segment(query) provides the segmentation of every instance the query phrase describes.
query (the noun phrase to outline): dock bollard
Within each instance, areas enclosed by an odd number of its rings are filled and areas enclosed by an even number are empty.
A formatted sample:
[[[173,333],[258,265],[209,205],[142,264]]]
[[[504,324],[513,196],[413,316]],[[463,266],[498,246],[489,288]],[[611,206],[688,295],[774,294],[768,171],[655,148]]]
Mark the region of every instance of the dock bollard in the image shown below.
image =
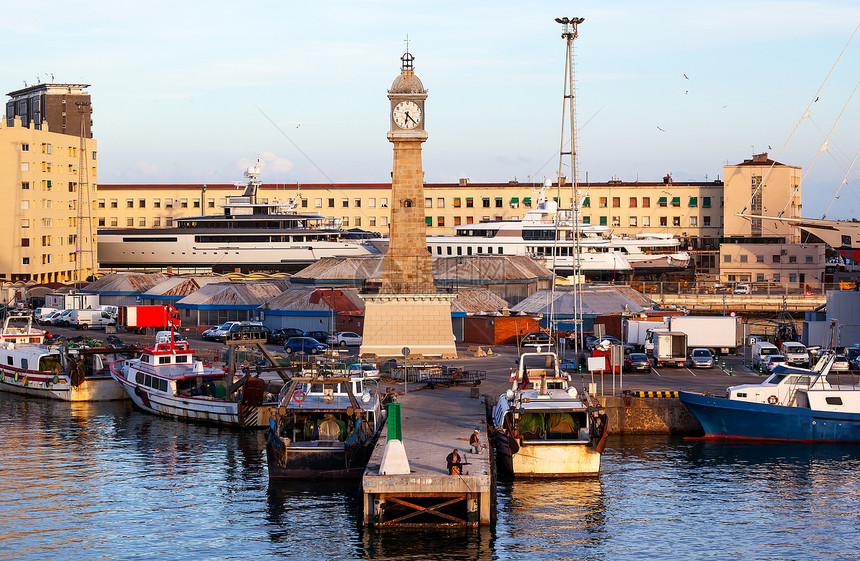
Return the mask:
[[[722,369],[725,370],[726,368],[726,363],[724,359],[722,362]]]
[[[763,376],[763,369],[761,363],[759,366],[759,376]]]
[[[730,366],[729,369],[729,376],[733,376],[733,366]]]

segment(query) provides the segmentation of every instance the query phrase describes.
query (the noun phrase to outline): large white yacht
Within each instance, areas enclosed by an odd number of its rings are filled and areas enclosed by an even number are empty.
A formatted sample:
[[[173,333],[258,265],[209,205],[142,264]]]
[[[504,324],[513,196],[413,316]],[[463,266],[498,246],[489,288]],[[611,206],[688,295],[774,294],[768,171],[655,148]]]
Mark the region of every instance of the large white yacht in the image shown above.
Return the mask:
[[[351,257],[377,254],[375,250],[357,239],[348,239],[348,232],[341,229],[339,221],[318,215],[297,213],[298,198],[294,197],[286,203],[262,203],[257,200],[261,164],[259,160],[243,173],[248,182],[236,182],[237,187],[245,186],[242,194],[228,196],[221,215],[176,218],[172,228],[109,229],[98,231],[98,255],[101,268],[112,269],[164,268],[169,266],[175,269],[210,269],[217,272],[231,272],[238,269],[244,272],[264,270],[297,271],[322,258],[329,257]]]
[[[669,234],[642,234],[634,238],[611,236],[611,226],[576,223],[572,209],[559,209],[556,201],[547,198],[543,187],[533,206],[521,220],[491,221],[455,226],[453,235],[427,236],[428,249],[434,257],[485,255],[527,255],[561,275],[572,274],[578,262],[581,273],[588,277],[602,279],[641,273],[655,273],[682,270],[690,264],[690,254],[679,250],[680,240]],[[382,253],[387,249],[387,240],[371,240],[372,244]]]

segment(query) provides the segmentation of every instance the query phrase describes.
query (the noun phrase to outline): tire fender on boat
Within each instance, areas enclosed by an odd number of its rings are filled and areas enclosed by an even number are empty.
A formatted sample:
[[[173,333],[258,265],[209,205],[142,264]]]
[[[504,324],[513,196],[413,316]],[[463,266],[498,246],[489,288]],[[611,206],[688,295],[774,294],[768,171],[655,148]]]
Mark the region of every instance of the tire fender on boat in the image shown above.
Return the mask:
[[[304,391],[300,390],[296,390],[293,395],[293,399],[298,403],[302,403],[305,399],[306,395]]]
[[[775,405],[778,403],[778,397],[775,395],[770,395],[767,400],[768,404]]]

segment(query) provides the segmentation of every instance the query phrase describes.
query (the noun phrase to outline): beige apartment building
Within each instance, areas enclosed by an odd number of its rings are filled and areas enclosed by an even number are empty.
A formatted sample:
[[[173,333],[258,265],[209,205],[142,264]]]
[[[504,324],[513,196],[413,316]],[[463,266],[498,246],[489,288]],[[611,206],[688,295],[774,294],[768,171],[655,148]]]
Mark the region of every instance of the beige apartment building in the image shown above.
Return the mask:
[[[86,278],[93,273],[93,263],[97,263],[95,253],[95,237],[90,235],[87,206],[96,189],[96,140],[86,139],[85,150],[80,152],[81,136],[50,131],[47,120],[37,130],[33,121],[23,127],[20,116],[6,117],[0,120],[0,169],[4,204],[0,208],[0,237],[5,245],[0,255],[0,281],[67,282]]]
[[[825,262],[823,243],[798,245],[799,237],[795,229],[773,221],[737,217],[738,213],[774,215],[785,207],[784,216],[800,216],[800,168],[777,163],[762,154],[736,165],[724,166],[725,179],[706,182],[674,182],[670,173],[658,182],[627,182],[617,181],[581,183],[577,186],[582,200],[581,215],[582,222],[612,226],[613,235],[628,236],[651,233],[670,233],[682,239],[684,249],[694,254],[698,277],[732,283],[750,282],[771,283],[796,288],[820,286]],[[233,184],[163,185],[100,185],[93,212],[99,228],[170,227],[175,217],[220,213],[227,195],[238,190]],[[463,178],[456,184],[425,184],[425,219],[429,235],[452,234],[452,227],[491,220],[519,220],[535,205],[541,192],[541,183],[475,183]],[[339,218],[344,228],[356,228],[388,234],[390,184],[263,184],[258,195],[265,203],[283,203],[297,196],[300,201],[298,211]],[[546,195],[570,207],[574,198],[569,182],[546,189]]]

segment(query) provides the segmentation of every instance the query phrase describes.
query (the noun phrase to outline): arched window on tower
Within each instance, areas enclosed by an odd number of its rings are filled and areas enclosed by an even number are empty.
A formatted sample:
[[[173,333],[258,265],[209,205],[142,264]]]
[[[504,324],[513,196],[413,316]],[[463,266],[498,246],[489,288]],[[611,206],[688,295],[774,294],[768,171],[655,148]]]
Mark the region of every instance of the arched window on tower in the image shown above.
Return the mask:
[[[404,199],[403,205],[405,208],[409,208],[413,206],[413,201],[410,199],[406,199],[405,201]]]

